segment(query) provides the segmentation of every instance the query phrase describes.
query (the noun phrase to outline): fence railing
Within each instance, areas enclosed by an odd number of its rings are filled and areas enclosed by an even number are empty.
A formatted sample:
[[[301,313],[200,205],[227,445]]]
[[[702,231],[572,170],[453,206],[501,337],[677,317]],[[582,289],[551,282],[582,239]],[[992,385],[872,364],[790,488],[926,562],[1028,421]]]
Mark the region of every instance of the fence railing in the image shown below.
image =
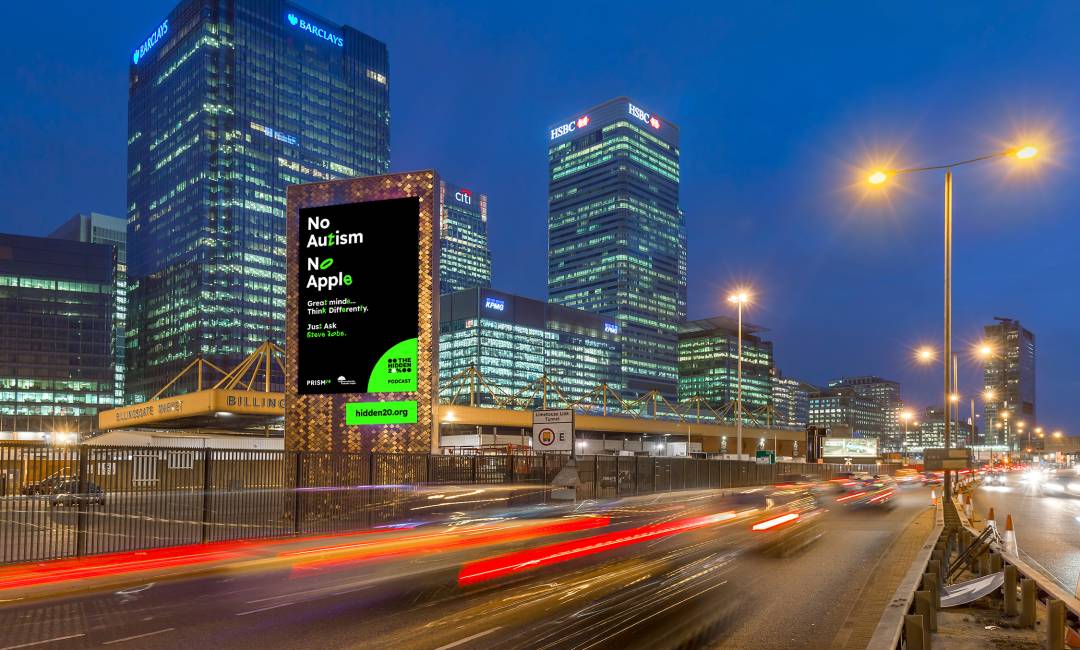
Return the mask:
[[[357,530],[440,513],[432,507],[422,486],[501,485],[506,487],[455,509],[542,503],[550,496],[547,488],[568,460],[567,455],[553,454],[459,456],[412,454],[296,452],[133,447],[1,445],[0,450],[0,564],[220,541]],[[740,487],[773,483],[783,474],[800,473],[827,479],[844,470],[891,472],[894,466],[847,466],[797,463],[762,464],[746,461],[633,456],[586,456],[578,459],[578,498],[609,498],[673,490]]]

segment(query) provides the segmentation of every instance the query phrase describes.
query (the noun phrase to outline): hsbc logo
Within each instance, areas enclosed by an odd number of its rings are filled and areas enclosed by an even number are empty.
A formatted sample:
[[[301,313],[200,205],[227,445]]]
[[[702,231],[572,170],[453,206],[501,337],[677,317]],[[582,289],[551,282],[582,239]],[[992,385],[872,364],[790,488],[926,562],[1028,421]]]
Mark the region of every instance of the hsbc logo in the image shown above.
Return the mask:
[[[661,125],[660,119],[655,116],[651,115],[640,108],[632,104],[628,104],[628,111],[631,116],[647,124],[655,129],[659,129]]]
[[[472,196],[470,191],[466,189],[462,188],[460,191],[456,192],[454,196],[456,200],[467,205],[472,205]]]
[[[559,126],[551,130],[549,139],[554,140],[562,136],[572,132],[578,129],[586,127],[590,123],[590,119],[588,115],[580,117],[576,120]]]

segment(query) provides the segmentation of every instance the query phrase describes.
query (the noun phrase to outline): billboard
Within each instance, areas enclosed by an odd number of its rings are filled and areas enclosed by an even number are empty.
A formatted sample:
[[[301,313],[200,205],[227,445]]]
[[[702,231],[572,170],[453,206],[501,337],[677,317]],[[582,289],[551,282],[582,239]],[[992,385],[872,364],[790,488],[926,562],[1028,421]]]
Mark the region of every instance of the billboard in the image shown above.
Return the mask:
[[[841,438],[825,437],[822,441],[822,457],[827,458],[877,458],[877,440],[872,438]]]
[[[287,191],[285,444],[291,450],[332,451],[424,452],[432,449],[437,368],[439,177],[433,170],[417,171],[290,186]]]
[[[300,248],[299,308],[296,313],[298,338],[298,394],[305,395],[325,394],[414,392],[417,388],[417,346],[419,311],[417,292],[419,272],[419,198],[412,197],[300,209]],[[411,421],[415,423],[415,402]],[[377,417],[365,423],[379,423]]]

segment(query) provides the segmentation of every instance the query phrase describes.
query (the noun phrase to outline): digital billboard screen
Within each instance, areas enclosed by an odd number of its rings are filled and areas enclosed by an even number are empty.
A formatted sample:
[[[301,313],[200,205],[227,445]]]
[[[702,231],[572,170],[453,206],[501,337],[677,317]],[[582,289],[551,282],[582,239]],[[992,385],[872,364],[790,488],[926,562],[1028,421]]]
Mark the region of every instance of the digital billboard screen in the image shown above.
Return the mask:
[[[297,343],[297,388],[299,395],[415,392],[417,388],[417,339],[419,331],[419,294],[420,200],[415,197],[299,209]],[[374,403],[357,410],[351,402],[347,414],[350,424],[401,422],[416,422],[416,401]],[[386,414],[375,410],[394,410],[396,404],[401,412]]]
[[[877,440],[872,438],[840,438],[824,437],[822,448],[822,456],[828,458],[877,458]]]

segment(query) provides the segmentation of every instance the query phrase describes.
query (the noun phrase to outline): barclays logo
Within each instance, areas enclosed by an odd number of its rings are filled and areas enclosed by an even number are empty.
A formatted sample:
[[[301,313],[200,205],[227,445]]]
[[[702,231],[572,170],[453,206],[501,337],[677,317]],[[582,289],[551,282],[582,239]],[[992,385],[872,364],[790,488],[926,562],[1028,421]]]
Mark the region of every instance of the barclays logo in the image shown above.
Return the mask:
[[[333,33],[324,28],[309,22],[299,17],[296,14],[290,13],[286,16],[288,22],[291,26],[299,28],[340,47],[344,45],[343,37]]]
[[[167,19],[148,37],[144,43],[134,50],[132,57],[133,64],[138,64],[140,60],[144,58],[147,53],[155,47],[168,32],[169,27]]]

